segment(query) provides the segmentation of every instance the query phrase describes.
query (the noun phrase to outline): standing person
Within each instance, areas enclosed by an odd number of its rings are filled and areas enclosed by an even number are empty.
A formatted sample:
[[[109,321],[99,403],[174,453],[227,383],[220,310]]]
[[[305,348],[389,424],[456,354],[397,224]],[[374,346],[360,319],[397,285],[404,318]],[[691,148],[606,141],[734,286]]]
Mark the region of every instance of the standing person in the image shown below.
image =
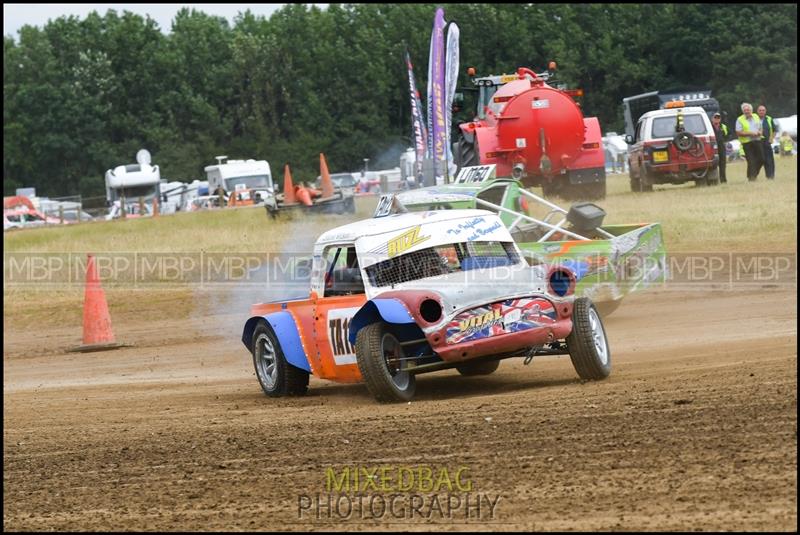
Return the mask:
[[[770,180],[774,179],[775,175],[775,168],[774,155],[772,145],[775,135],[775,131],[772,117],[766,114],[766,106],[760,105],[757,110],[758,115],[762,123],[762,134],[761,138],[764,154],[764,166],[766,178]]]
[[[750,103],[744,102],[741,106],[742,114],[737,118],[735,129],[739,140],[744,151],[747,162],[747,177],[749,181],[755,181],[762,166],[764,161],[763,148],[763,143],[761,143],[761,121],[757,116],[753,115],[753,109]]]
[[[727,183],[726,172],[726,161],[727,159],[726,142],[728,135],[728,130],[726,125],[721,120],[721,113],[715,112],[712,118],[712,124],[717,144],[719,165],[719,175],[720,183]]]
[[[783,131],[780,140],[781,156],[791,156],[793,149],[793,141],[791,137],[787,131]]]

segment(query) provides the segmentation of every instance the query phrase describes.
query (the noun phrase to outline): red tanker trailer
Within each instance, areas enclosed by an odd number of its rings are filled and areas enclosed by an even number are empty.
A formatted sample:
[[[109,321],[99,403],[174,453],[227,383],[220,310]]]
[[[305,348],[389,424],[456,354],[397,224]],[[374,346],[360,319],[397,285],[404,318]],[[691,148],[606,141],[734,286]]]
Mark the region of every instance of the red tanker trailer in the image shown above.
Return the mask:
[[[556,195],[571,199],[596,199],[605,197],[606,181],[603,149],[599,121],[594,117],[585,118],[573,97],[583,95],[580,90],[563,90],[552,87],[546,83],[552,76],[555,64],[551,62],[550,71],[538,74],[527,68],[519,68],[516,74],[474,78],[474,69],[469,68],[469,74],[479,93],[477,115],[472,121],[458,125],[463,135],[454,148],[454,158],[459,167],[486,164],[497,164],[497,176],[513,176],[528,186],[542,186],[545,196]]]

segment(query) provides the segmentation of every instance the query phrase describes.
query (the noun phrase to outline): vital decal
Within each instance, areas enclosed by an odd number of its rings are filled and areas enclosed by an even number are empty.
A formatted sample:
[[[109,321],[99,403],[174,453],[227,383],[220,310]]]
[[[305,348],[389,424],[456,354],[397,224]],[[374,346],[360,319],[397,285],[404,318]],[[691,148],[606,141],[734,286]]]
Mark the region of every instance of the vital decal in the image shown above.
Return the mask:
[[[455,317],[447,326],[446,339],[448,344],[472,341],[502,334],[511,333],[552,324],[556,321],[556,312],[552,304],[544,298],[523,298],[512,299],[463,312]]]

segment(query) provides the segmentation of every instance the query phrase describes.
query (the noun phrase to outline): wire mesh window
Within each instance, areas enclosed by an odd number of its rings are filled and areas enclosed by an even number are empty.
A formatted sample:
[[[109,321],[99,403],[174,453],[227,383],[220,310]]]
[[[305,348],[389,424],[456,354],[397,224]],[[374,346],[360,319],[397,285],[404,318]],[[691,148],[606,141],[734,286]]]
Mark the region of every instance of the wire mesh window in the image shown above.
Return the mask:
[[[375,287],[392,286],[406,282],[444,275],[461,271],[511,265],[519,263],[519,257],[511,243],[503,242],[465,242],[432,247],[389,259],[366,268],[366,272],[371,285]]]

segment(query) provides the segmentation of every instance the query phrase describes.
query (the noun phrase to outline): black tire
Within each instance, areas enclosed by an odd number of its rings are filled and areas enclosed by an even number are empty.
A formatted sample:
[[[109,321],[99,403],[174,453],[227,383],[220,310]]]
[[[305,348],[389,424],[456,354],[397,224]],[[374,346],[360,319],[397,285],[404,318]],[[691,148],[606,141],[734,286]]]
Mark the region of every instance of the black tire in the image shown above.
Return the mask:
[[[609,376],[611,369],[611,357],[606,335],[599,315],[591,300],[585,297],[575,299],[572,316],[573,328],[566,341],[572,363],[579,376],[585,380],[599,380]]]
[[[637,189],[633,191],[640,192],[653,192],[653,181],[648,171],[640,168],[640,170]]]
[[[699,178],[695,178],[695,183],[696,187],[703,188],[709,186],[708,178],[706,176]]]
[[[459,171],[464,167],[475,166],[480,164],[476,141],[469,142],[462,136],[457,143],[455,158],[455,162]]]
[[[475,376],[488,375],[494,372],[498,369],[500,362],[499,360],[493,360],[489,361],[478,361],[466,362],[455,367],[462,376]]]
[[[618,300],[599,302],[594,304],[599,314],[604,318],[610,315],[620,307],[622,301],[623,300],[619,299]]]
[[[257,326],[253,334],[252,343],[253,360],[257,378],[265,394],[271,397],[279,397],[287,395],[304,395],[307,391],[309,380],[309,373],[290,364],[286,360],[279,343],[271,327],[262,321]]]
[[[544,178],[542,180],[542,191],[544,197],[562,196],[560,185],[558,181]]]
[[[410,401],[414,397],[416,383],[414,375],[402,370],[409,361],[401,361],[397,364],[390,364],[386,357],[390,355],[397,357],[403,357],[402,346],[384,322],[377,322],[360,329],[356,338],[356,358],[359,369],[369,392],[380,402]]]
[[[708,173],[707,177],[707,181],[708,185],[712,186],[716,186],[720,184],[720,171],[718,167],[716,167]]]
[[[632,192],[638,193],[642,191],[641,186],[641,181],[640,176],[641,172],[637,173],[634,173],[633,169],[629,168],[630,187]]]

